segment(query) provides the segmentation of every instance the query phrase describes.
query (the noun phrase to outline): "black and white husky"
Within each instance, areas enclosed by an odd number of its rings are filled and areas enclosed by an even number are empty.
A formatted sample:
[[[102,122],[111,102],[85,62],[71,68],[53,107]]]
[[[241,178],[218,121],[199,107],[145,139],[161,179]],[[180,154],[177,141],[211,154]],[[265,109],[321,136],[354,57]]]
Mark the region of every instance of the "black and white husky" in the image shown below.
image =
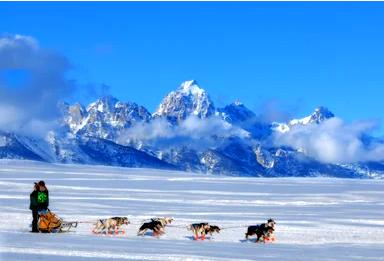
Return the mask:
[[[165,217],[161,218],[152,218],[149,222],[143,223],[138,232],[137,235],[141,235],[141,236],[145,234],[147,230],[152,230],[154,236],[158,236],[164,234],[165,232],[165,226],[172,223],[173,219],[173,218],[168,217]]]

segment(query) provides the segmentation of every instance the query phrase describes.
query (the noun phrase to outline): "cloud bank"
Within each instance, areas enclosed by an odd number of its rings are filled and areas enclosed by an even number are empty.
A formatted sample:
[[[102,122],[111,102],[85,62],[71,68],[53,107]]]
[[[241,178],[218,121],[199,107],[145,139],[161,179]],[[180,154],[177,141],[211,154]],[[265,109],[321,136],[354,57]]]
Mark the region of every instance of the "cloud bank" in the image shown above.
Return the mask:
[[[377,127],[377,122],[371,121],[361,121],[349,124],[345,123],[339,118],[334,117],[319,124],[314,124],[303,126],[302,125],[294,126],[289,132],[283,133],[275,133],[273,139],[276,146],[289,146],[302,151],[306,154],[322,162],[329,163],[349,163],[371,161],[377,161],[384,160],[384,144],[374,139],[366,140],[363,138]]]
[[[18,35],[7,35],[0,38],[0,130],[39,136],[50,129],[54,128],[57,123],[56,119],[59,114],[57,106],[58,102],[64,98],[69,96],[73,93],[74,87],[73,82],[67,79],[65,75],[71,67],[69,61],[63,56],[50,50],[40,47],[37,41],[33,37]],[[20,71],[27,75],[26,79],[18,86],[14,86],[3,76],[7,73],[9,74]]]
[[[124,131],[120,136],[118,140],[120,144],[128,144],[133,141],[143,141],[147,144],[158,146],[163,148],[174,145],[180,146],[183,145],[188,145],[189,148],[200,149],[216,147],[220,146],[225,139],[237,137],[243,139],[249,138],[249,133],[241,128],[234,126],[223,120],[217,117],[213,117],[206,119],[201,119],[194,116],[190,116],[178,125],[171,125],[165,118],[157,118],[148,123],[139,123]]]

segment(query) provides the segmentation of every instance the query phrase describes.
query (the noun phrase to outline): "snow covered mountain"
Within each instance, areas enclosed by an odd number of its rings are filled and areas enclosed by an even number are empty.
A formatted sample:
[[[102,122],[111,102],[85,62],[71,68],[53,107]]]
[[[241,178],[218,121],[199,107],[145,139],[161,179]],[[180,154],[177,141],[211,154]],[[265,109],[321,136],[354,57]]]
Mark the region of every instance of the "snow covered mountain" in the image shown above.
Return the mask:
[[[271,137],[276,133],[285,134],[296,126],[308,126],[319,125],[335,116],[326,107],[319,107],[310,115],[301,119],[294,119],[286,123],[267,123],[260,121],[257,114],[238,101],[221,108],[216,109],[207,92],[200,87],[196,81],[186,81],[175,91],[169,93],[161,102],[156,112],[152,114],[144,107],[132,102],[123,102],[111,96],[105,96],[86,106],[76,103],[71,105],[65,103],[59,104],[62,112],[61,128],[51,131],[45,139],[29,137],[14,133],[0,132],[0,158],[28,159],[49,162],[93,164],[133,167],[141,167],[175,169],[204,173],[223,174],[241,176],[265,176],[269,177],[290,176],[329,176],[354,178],[371,177],[384,177],[384,162],[364,162],[349,164],[332,164],[320,162],[306,154],[304,151],[285,146],[278,146],[271,143]],[[370,146],[374,138],[364,135],[362,142]],[[122,135],[133,135],[133,138],[121,139]],[[123,144],[121,140],[130,140]]]
[[[3,132],[0,132],[0,158],[9,159],[29,159],[33,160],[44,161],[44,159],[35,152],[33,148],[31,148],[21,141],[18,138],[15,134]]]
[[[86,109],[78,103],[73,105],[64,104],[63,109],[65,125],[68,125],[73,134],[78,134],[87,136],[113,140],[116,138],[120,131],[130,127],[139,122],[147,122],[151,119],[151,115],[145,107],[129,102],[122,102],[111,96],[107,96],[101,98],[94,102],[88,105]]]
[[[276,122],[272,123],[272,128],[276,131],[282,132],[283,133],[289,131],[293,126],[302,125],[315,124],[319,124],[324,121],[328,119],[333,118],[335,115],[325,107],[321,106],[317,108],[316,108],[314,112],[310,115],[301,119],[294,119],[290,121],[287,123],[278,123]]]
[[[179,169],[178,167],[161,160],[147,153],[128,146],[123,146],[108,140],[95,137],[79,137],[61,136],[52,133],[44,140],[6,133],[0,133],[0,158],[7,159],[24,159],[48,162],[69,163],[91,164],[130,167],[142,167],[164,169]]]
[[[181,86],[175,91],[170,92],[167,96],[164,97],[157,110],[153,115],[155,117],[164,117],[173,123],[177,123],[183,120],[192,115],[202,119],[204,119],[214,115],[215,111],[214,105],[206,91],[199,87],[197,81],[191,80],[192,81],[187,81],[181,84]]]
[[[238,100],[228,105],[223,108],[218,108],[216,114],[226,121],[233,125],[240,127],[247,131],[251,134],[253,138],[258,139],[266,138],[270,135],[272,130],[270,125],[260,120],[255,113]]]
[[[218,114],[225,120],[229,122],[234,124],[243,123],[251,120],[255,118],[256,114],[245,106],[245,105],[238,100],[234,102],[224,107],[225,108],[218,109]]]

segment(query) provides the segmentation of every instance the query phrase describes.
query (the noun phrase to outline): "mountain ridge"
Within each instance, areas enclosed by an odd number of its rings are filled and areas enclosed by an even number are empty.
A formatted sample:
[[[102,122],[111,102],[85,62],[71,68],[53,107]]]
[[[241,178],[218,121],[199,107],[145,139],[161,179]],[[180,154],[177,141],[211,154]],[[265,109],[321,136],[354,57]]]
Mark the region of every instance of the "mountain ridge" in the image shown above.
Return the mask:
[[[259,120],[259,116],[238,100],[222,108],[216,108],[206,91],[200,87],[197,81],[191,80],[183,83],[175,90],[166,95],[155,112],[151,114],[145,107],[132,102],[123,102],[109,95],[100,98],[85,107],[79,103],[72,104],[62,103],[59,106],[62,113],[61,130],[51,131],[45,139],[36,139],[28,137],[20,137],[12,133],[0,132],[0,158],[30,159],[51,162],[97,164],[130,167],[147,167],[184,170],[196,172],[244,176],[265,176],[269,177],[292,176],[326,176],[356,178],[384,177],[384,162],[363,162],[347,164],[335,164],[320,162],[301,150],[290,147],[273,145],[270,141],[274,134],[283,135],[298,127],[320,125],[336,116],[327,108],[319,105],[310,116],[299,119],[293,119],[285,123],[266,123]],[[121,136],[128,130],[134,133],[144,131],[143,126],[156,134],[152,139],[134,139],[127,143],[121,143]],[[161,140],[163,145],[159,146],[157,140]],[[368,144],[371,139],[368,135],[366,139]],[[163,134],[157,137],[156,131]]]

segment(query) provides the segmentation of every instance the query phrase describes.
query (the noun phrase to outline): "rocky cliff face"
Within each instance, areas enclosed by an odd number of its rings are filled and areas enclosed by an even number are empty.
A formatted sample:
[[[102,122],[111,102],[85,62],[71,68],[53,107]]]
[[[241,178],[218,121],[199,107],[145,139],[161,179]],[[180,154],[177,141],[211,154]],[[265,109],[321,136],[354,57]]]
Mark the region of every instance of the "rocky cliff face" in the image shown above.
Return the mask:
[[[206,91],[199,87],[198,83],[193,80],[184,82],[176,91],[169,92],[162,101],[159,106],[157,110],[153,115],[155,117],[164,117],[173,123],[177,123],[184,120],[189,116],[193,115],[201,119],[207,118],[211,116],[215,113],[215,109],[214,105]]]

